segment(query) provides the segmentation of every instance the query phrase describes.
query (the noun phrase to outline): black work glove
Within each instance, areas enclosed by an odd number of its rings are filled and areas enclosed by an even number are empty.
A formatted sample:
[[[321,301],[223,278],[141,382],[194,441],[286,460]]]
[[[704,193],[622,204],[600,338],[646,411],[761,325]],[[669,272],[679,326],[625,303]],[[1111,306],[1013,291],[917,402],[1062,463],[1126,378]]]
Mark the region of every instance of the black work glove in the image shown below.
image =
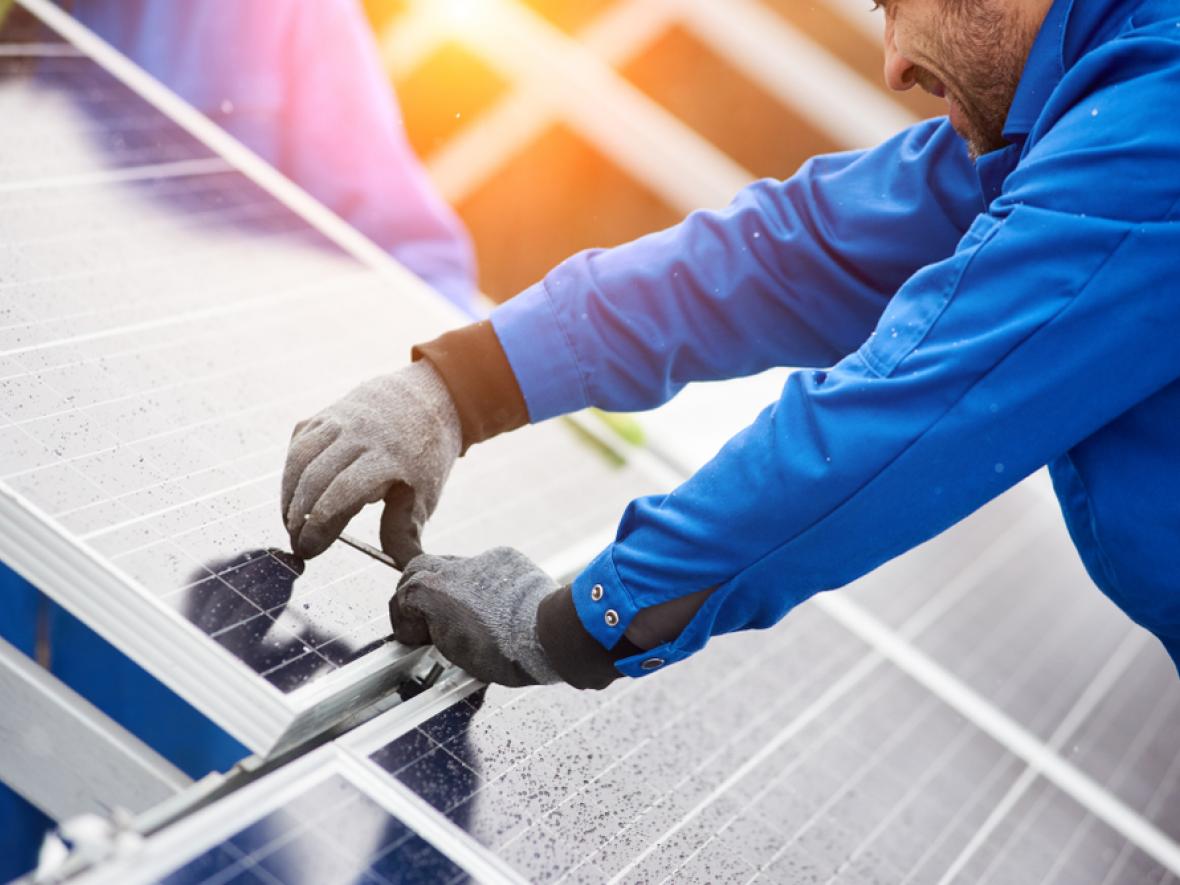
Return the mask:
[[[537,609],[543,599],[559,589],[557,584],[520,552],[503,546],[471,558],[422,555],[410,561],[388,606],[395,639],[410,646],[434,644],[446,658],[479,680],[516,687],[560,682],[537,638]]]

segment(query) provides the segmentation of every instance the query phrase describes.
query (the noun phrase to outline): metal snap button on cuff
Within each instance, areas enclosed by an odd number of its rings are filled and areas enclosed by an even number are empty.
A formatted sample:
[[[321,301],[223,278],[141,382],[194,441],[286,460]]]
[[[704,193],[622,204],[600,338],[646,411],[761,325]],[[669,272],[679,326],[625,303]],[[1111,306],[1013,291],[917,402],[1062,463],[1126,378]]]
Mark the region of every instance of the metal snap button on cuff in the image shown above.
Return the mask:
[[[657,657],[644,660],[641,664],[641,669],[648,671],[658,669],[665,665],[665,660]]]
[[[616,610],[610,609],[605,612],[604,617],[604,621],[608,627],[614,627],[618,625],[619,621],[619,616]]]
[[[597,584],[592,587],[590,595],[593,602],[601,601],[604,595],[604,589],[601,584]]]

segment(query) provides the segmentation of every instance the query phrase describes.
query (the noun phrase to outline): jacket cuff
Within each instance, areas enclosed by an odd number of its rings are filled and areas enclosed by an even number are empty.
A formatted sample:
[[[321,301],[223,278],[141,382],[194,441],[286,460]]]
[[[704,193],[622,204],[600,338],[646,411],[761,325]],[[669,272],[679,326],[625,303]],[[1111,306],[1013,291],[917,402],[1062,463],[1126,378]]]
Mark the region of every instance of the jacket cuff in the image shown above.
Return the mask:
[[[518,383],[492,324],[488,321],[481,321],[444,334],[430,342],[417,345],[412,349],[412,360],[427,359],[441,376],[454,402],[462,428],[462,454],[473,445],[529,423],[529,414]]]
[[[537,637],[552,667],[565,682],[577,689],[604,689],[622,675],[615,666],[616,661],[642,653],[624,637],[609,651],[584,629],[574,605],[571,588],[567,585],[547,596],[539,605],[537,615]]]

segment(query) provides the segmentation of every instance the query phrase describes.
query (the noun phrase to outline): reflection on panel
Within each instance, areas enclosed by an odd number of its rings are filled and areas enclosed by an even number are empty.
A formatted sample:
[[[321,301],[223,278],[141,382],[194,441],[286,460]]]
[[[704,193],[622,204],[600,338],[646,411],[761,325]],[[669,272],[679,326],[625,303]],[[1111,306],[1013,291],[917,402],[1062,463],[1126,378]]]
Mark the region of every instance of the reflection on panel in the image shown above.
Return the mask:
[[[285,885],[324,885],[330,883],[365,885],[390,885],[404,882],[455,883],[468,881],[467,875],[431,845],[344,778],[333,776],[209,850],[161,881],[170,885],[209,885],[225,883],[281,883]]]
[[[22,125],[6,129],[4,149],[0,157],[0,182],[53,180],[103,169],[128,169],[144,165],[213,158],[211,150],[177,127],[145,103],[131,100],[122,86],[87,59],[66,49],[64,53],[0,55],[0,111],[6,120],[20,120]],[[7,29],[0,34],[0,45],[11,45]]]

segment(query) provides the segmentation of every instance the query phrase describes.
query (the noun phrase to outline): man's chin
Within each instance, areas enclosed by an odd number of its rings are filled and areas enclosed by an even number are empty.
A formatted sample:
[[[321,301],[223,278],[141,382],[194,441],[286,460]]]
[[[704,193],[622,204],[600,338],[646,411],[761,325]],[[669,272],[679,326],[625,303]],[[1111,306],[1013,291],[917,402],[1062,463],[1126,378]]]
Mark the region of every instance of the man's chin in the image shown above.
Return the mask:
[[[969,136],[959,133],[963,138],[966,144],[969,158],[973,162],[978,160],[984,155],[989,152],[985,146]]]
[[[968,151],[969,156],[972,161],[976,160],[984,153],[982,146],[969,129],[957,125],[952,117],[950,122],[953,129],[965,143]]]
[[[950,119],[951,126],[966,144],[971,161],[977,160],[982,156],[1007,145],[1003,138],[998,139],[985,136],[963,116],[951,114]]]

